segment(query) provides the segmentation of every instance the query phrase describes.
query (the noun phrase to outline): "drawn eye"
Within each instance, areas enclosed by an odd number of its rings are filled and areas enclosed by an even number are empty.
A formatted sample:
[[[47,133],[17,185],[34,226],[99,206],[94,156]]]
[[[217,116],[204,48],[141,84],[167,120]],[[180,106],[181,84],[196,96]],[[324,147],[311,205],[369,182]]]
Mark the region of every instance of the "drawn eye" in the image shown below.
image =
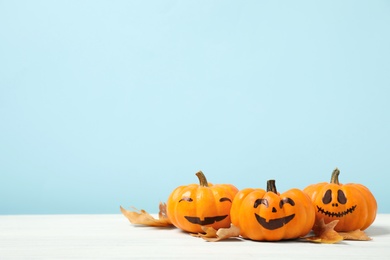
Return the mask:
[[[179,200],[179,202],[184,201],[191,202],[194,200],[192,198],[188,197],[183,197],[183,198]]]
[[[346,204],[347,200],[347,199],[343,191],[342,190],[338,190],[338,202],[341,204]]]
[[[284,198],[280,201],[279,205],[281,209],[285,203],[286,205],[286,203],[291,205],[294,206],[295,204],[295,202],[290,198]]]
[[[260,205],[263,204],[267,209],[269,205],[267,200],[265,199],[257,199],[254,204],[254,208],[256,208]]]
[[[225,197],[222,198],[218,201],[222,202],[227,201],[232,202],[229,198]]]
[[[331,190],[327,190],[325,193],[325,194],[322,199],[322,202],[325,204],[329,204],[332,200],[332,192]]]

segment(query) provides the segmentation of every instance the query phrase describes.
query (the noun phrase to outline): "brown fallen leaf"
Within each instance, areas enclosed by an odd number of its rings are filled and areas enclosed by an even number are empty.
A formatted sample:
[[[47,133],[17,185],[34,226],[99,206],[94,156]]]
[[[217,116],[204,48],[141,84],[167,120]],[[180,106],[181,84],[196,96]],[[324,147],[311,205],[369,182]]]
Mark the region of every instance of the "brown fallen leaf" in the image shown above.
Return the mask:
[[[342,236],[344,240],[351,240],[366,241],[373,240],[363,231],[358,229],[358,230],[347,232],[340,232],[338,233]]]
[[[167,213],[167,209],[166,209],[167,207],[165,203],[160,202],[159,205],[159,219],[162,220],[166,221],[168,223],[172,224],[168,217]]]
[[[196,236],[200,237],[209,242],[215,242],[228,239],[234,237],[239,237],[240,233],[240,229],[232,224],[229,228],[221,228],[217,230],[211,227],[203,227],[201,228],[205,231],[205,235],[200,233]]]
[[[160,209],[159,214],[159,219],[155,218],[144,210],[140,210],[134,209],[134,211],[124,209],[121,205],[120,209],[123,215],[133,224],[137,224],[155,227],[163,227],[172,226],[172,224],[168,217],[166,213],[166,204],[160,202],[159,209]]]
[[[334,229],[338,222],[338,220],[336,220],[332,221],[327,224],[326,225],[323,219],[319,220],[321,221],[316,222],[316,223],[313,228],[314,236],[305,237],[305,239],[311,242],[333,244],[339,242],[343,240],[343,237],[337,232]]]
[[[195,236],[193,237],[210,238],[216,238],[217,236],[217,229],[216,231],[213,227],[209,227],[203,226],[201,227],[204,232],[205,233],[198,233],[196,234],[192,233],[189,235]]]

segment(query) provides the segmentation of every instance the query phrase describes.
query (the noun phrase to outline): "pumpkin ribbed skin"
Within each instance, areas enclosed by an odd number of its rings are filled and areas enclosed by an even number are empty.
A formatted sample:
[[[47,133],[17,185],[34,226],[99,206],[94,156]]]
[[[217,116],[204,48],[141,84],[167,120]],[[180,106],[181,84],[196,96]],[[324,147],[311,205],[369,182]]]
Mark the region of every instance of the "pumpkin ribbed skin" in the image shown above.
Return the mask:
[[[242,237],[260,241],[275,241],[298,238],[304,236],[310,232],[315,220],[315,211],[310,199],[304,192],[298,189],[291,189],[281,194],[274,190],[267,188],[268,190],[248,188],[238,192],[233,202],[231,210],[231,216],[232,224],[240,228],[240,234]],[[273,182],[272,180],[267,182]]]
[[[335,228],[336,231],[343,232],[353,231],[359,229],[364,230],[372,224],[376,217],[377,207],[377,203],[375,198],[368,188],[360,184],[351,183],[343,184],[339,183],[338,177],[340,172],[337,168],[333,171],[330,183],[324,182],[307,186],[304,190],[310,197],[316,209],[316,220],[324,219],[325,224],[338,219],[339,221]]]
[[[230,210],[234,197],[238,191],[236,187],[230,184],[219,184],[213,185],[208,183],[203,173],[200,170],[197,175],[201,184],[193,184],[177,187],[170,195],[167,201],[167,214],[173,225],[185,231],[193,233],[203,233],[201,226],[207,226],[212,227],[215,229],[230,227],[231,222],[230,215]]]

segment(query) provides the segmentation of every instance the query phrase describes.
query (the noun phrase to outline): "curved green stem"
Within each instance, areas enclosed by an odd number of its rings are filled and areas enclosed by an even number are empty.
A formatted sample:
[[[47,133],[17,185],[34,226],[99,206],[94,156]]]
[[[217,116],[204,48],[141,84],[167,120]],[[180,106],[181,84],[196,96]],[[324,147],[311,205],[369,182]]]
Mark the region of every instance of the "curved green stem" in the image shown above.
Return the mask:
[[[331,179],[330,183],[339,184],[339,180],[338,177],[340,173],[340,170],[338,168],[334,168],[336,169],[332,172]]]
[[[196,176],[197,176],[199,180],[200,186],[207,187],[209,187],[207,180],[203,172],[202,171],[198,171],[196,174]]]

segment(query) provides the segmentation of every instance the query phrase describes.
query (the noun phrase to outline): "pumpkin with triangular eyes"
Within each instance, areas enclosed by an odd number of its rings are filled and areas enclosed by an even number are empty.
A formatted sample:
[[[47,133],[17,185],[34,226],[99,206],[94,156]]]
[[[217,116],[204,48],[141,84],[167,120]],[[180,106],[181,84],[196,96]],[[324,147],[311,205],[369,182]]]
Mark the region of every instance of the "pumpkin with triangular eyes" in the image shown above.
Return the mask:
[[[308,195],[298,189],[291,189],[281,194],[277,192],[274,179],[267,182],[267,190],[249,188],[239,191],[233,201],[231,212],[231,216],[232,224],[240,229],[240,235],[244,238],[261,241],[274,241],[299,238],[304,236],[309,233],[313,226],[315,219],[315,210]]]
[[[372,224],[376,217],[377,207],[376,199],[369,189],[363,185],[354,183],[341,184],[338,179],[340,172],[336,167],[332,174],[330,183],[325,182],[309,185],[304,190],[311,198],[316,210],[316,221],[323,219],[326,224],[334,220],[338,220],[338,222],[334,229],[337,231],[342,232],[354,231],[358,229],[364,230]]]
[[[196,173],[199,180],[199,184],[194,184],[179,186],[171,193],[167,201],[167,215],[172,224],[185,231],[193,233],[204,233],[202,226],[211,227],[215,229],[230,227],[231,222],[230,217],[230,210],[234,197],[239,190],[232,184],[216,184],[214,185],[208,182],[202,171]]]

